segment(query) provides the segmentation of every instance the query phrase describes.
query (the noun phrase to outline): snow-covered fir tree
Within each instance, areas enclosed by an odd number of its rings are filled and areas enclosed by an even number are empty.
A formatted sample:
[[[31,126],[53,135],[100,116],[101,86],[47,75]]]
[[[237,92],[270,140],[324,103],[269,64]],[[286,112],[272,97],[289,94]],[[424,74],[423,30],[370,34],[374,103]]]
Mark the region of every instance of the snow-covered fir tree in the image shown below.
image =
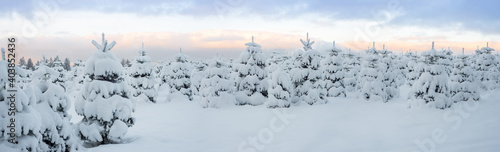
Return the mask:
[[[184,96],[185,97],[189,100],[191,101],[193,98],[193,93],[191,89],[191,67],[188,60],[188,57],[183,54],[181,49],[179,53],[174,56],[174,60],[175,60],[170,67],[166,75],[169,80],[170,92],[168,99],[170,101],[176,98]]]
[[[100,144],[119,143],[123,138],[127,132],[128,128],[132,126],[135,120],[131,115],[135,108],[133,103],[130,99],[128,85],[123,77],[124,69],[115,55],[110,52],[115,44],[115,41],[109,44],[102,34],[102,44],[98,44],[95,40],[91,42],[99,49],[86,61],[85,72],[89,78],[85,80],[84,85],[81,91],[81,95],[76,99],[75,106],[76,113],[84,117],[76,126],[76,131],[83,141],[89,144]]]
[[[278,68],[277,70],[273,72],[270,80],[270,84],[268,92],[269,94],[269,98],[265,104],[268,108],[286,108],[290,107],[291,97],[293,86],[292,82],[291,82],[289,74],[288,74],[281,69]]]
[[[420,59],[417,55],[417,54],[410,51],[411,52],[407,52],[405,56],[409,59],[409,60],[406,65],[407,72],[406,73],[406,84],[410,86],[412,86],[414,83],[420,76],[424,71],[423,70],[424,65],[423,60]]]
[[[323,88],[324,84],[322,73],[320,65],[321,58],[320,53],[312,48],[314,41],[310,40],[307,33],[307,37],[305,41],[301,39],[302,44],[304,45],[303,48],[305,50],[297,50],[294,55],[295,62],[294,63],[294,68],[290,72],[294,86],[294,96],[292,99],[292,103],[305,102],[310,105],[317,104],[323,104],[328,102],[326,98],[327,91]]]
[[[396,64],[393,58],[391,58],[392,51],[387,50],[383,44],[383,49],[378,51],[382,57],[380,61],[380,69],[383,76],[382,82],[383,82],[385,86],[384,90],[385,90],[387,96],[387,100],[389,100],[396,97],[399,97],[399,91],[398,87],[400,86],[398,79],[398,77],[400,73],[399,68],[396,68],[395,64]]]
[[[40,146],[43,151],[55,151],[60,152],[71,151],[75,151],[81,148],[79,139],[76,135],[70,122],[71,117],[67,112],[71,105],[71,101],[63,88],[51,80],[52,76],[58,77],[59,72],[43,65],[34,72],[34,76],[36,78],[31,85],[31,89],[33,97],[32,98],[36,100],[36,108],[39,113],[42,120],[42,124],[40,130],[42,137],[42,141]]]
[[[26,93],[27,88],[21,89],[16,85],[10,85],[10,81],[8,79],[8,63],[5,59],[5,51],[2,47],[2,60],[0,60],[0,132],[0,143],[4,143],[9,147],[17,151],[42,151],[41,144],[42,140],[42,136],[40,132],[40,129],[42,125],[42,119],[36,108],[36,100],[27,96]],[[11,96],[12,92],[8,93],[7,90],[9,88],[13,90],[17,90],[14,94],[15,97],[12,105],[11,103]],[[9,109],[13,109],[16,115],[9,115]],[[16,122],[14,124],[10,121]]]
[[[201,61],[199,62],[195,62],[193,66],[195,66],[194,67],[191,73],[191,83],[193,94],[193,95],[197,95],[200,96],[200,91],[202,79],[204,78],[206,74],[207,64]]]
[[[361,65],[356,53],[350,50],[346,51],[344,51],[342,55],[343,59],[342,66],[343,66],[343,70],[345,74],[343,81],[345,87],[347,91],[351,91],[351,92],[356,90],[357,80],[358,74],[361,68]]]
[[[144,44],[142,44],[142,48],[139,51],[139,56],[136,56],[133,62],[129,72],[130,76],[129,83],[133,87],[132,94],[133,96],[138,98],[138,100],[147,101],[151,102],[156,103],[156,99],[157,93],[156,89],[154,87],[156,83],[156,79],[154,76],[153,66],[150,57],[146,55],[146,51],[144,49]]]
[[[252,41],[245,44],[247,46],[246,50],[241,53],[239,58],[233,68],[235,69],[236,76],[235,78],[236,86],[236,90],[235,95],[239,105],[260,105],[264,103],[267,99],[268,95],[268,84],[266,66],[266,58],[261,49],[260,45],[254,42],[254,38],[252,36]]]
[[[409,105],[411,107],[420,107],[426,105],[430,107],[434,107],[440,109],[449,108],[453,102],[449,99],[449,95],[448,76],[443,65],[441,65],[439,60],[445,56],[441,52],[434,50],[434,41],[432,44],[432,49],[428,51],[422,52],[422,58],[424,58],[425,65],[424,66],[425,72],[421,74],[417,81],[415,81],[410,91],[408,99]]]
[[[343,51],[335,47],[335,41],[333,42],[333,46],[331,49],[327,50],[327,52],[329,56],[322,60],[321,62],[325,84],[325,88],[327,92],[327,96],[330,97],[346,97],[345,87],[343,82],[344,78],[344,73],[342,65],[342,61],[340,57],[339,57]]]
[[[52,64],[52,68],[58,72],[58,74],[53,76],[53,78],[51,78],[53,82],[54,83],[63,87],[65,91],[66,89],[66,83],[67,79],[66,74],[66,70],[64,70],[63,64],[59,58],[58,55],[54,60]]]
[[[200,92],[201,98],[199,102],[203,108],[218,108],[233,105],[235,105],[237,101],[233,94],[235,90],[234,83],[230,77],[230,72],[231,70],[226,62],[221,58],[217,56],[214,60],[210,62],[206,71],[206,74],[201,83]]]
[[[476,78],[483,83],[480,85],[482,89],[486,89],[491,90],[497,88],[499,84],[499,78],[497,77],[500,77],[498,70],[498,62],[496,56],[491,53],[496,50],[493,50],[495,49],[489,47],[488,43],[487,42],[487,46],[480,49],[480,56],[477,58],[476,63],[476,69],[477,73]]]
[[[460,101],[467,101],[472,100],[476,101],[480,98],[478,90],[477,84],[475,81],[473,76],[474,72],[470,65],[468,61],[468,57],[464,55],[461,55],[457,57],[458,62],[454,63],[454,67],[450,78],[451,81],[449,85],[450,87],[450,94],[452,101],[456,103]]]
[[[69,71],[71,71],[71,66],[70,59],[69,58],[65,58],[63,65],[64,70]]]
[[[378,51],[375,47],[375,42],[373,42],[373,48],[365,50],[366,54],[364,58],[357,82],[357,89],[358,97],[366,100],[387,102],[389,98],[386,92],[386,86],[383,82],[384,76],[380,70],[380,57]]]
[[[454,66],[452,61],[454,57],[453,54],[453,53],[449,46],[448,49],[443,49],[442,52],[443,56],[442,59],[441,59],[439,64],[443,65],[447,74],[449,75],[447,76],[450,76],[452,72],[453,68],[453,66]]]

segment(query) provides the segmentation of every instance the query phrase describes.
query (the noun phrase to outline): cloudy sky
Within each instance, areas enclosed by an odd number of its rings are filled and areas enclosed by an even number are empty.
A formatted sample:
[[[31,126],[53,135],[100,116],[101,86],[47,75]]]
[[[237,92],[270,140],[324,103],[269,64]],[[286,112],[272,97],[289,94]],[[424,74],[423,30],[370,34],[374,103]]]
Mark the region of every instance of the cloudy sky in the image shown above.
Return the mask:
[[[364,50],[372,45],[372,41],[376,41],[376,47],[381,48],[384,43],[389,50],[404,52],[409,50],[422,51],[430,49],[431,42],[435,40],[437,49],[450,47],[457,55],[464,48],[469,55],[477,46],[484,47],[488,41],[490,47],[500,50],[500,1],[492,0],[377,0],[351,0],[347,1],[333,0],[204,0],[161,1],[153,0],[143,0],[139,1],[125,0],[19,0],[15,1],[2,1],[0,8],[0,46],[6,47],[8,37],[16,37],[18,41],[18,55],[37,59],[43,55],[50,57],[57,55],[74,59],[86,59],[96,50],[90,40],[101,40],[101,33],[105,33],[108,40],[114,40],[118,43],[112,51],[120,58],[134,58],[143,42],[153,60],[170,60],[182,46],[183,53],[194,59],[212,58],[217,53],[235,59],[245,48],[244,44],[254,36],[257,43],[261,44],[265,52],[277,51],[290,52],[302,48],[299,39],[305,38],[308,31],[311,39],[318,42],[312,47],[321,51],[330,47],[333,40],[343,49]]]

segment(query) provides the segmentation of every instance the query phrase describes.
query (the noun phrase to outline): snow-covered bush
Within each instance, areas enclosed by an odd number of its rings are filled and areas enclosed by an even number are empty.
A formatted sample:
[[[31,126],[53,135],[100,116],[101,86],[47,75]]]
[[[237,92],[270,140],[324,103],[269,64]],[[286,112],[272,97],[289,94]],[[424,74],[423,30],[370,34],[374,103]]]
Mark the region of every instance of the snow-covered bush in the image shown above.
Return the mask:
[[[317,104],[323,104],[328,102],[326,98],[327,91],[323,87],[324,83],[320,65],[321,58],[320,53],[312,48],[312,44],[315,42],[310,40],[307,34],[307,41],[301,40],[304,50],[297,50],[294,55],[295,62],[294,63],[294,68],[290,72],[295,89],[294,91],[294,95],[292,99],[292,103],[305,102],[310,105]]]
[[[81,139],[90,144],[100,144],[119,143],[123,138],[127,132],[128,128],[134,124],[134,118],[130,116],[134,110],[134,105],[130,99],[130,94],[128,85],[123,77],[124,69],[120,63],[120,60],[109,51],[115,44],[114,40],[110,45],[104,38],[104,33],[102,39],[102,44],[98,44],[95,40],[91,42],[99,49],[87,61],[85,67],[85,72],[89,77],[85,82],[80,95],[75,102],[75,111],[84,118],[76,126],[77,132]]]
[[[288,108],[290,105],[290,101],[292,90],[292,83],[290,79],[290,76],[282,70],[281,69],[277,69],[277,70],[273,72],[271,78],[270,83],[270,87],[268,91],[269,93],[269,98],[267,102],[266,101],[266,106],[269,108]]]
[[[335,42],[333,42],[333,48],[327,50],[329,56],[322,60],[321,62],[323,74],[325,80],[325,86],[324,86],[327,91],[327,96],[330,97],[338,97],[340,96],[345,97],[346,95],[345,88],[343,80],[344,80],[344,73],[342,65],[342,61],[340,57],[339,56],[341,52],[343,51],[335,47]]]
[[[203,108],[218,108],[226,106],[234,105],[236,104],[236,100],[233,94],[234,90],[235,90],[234,86],[234,82],[230,78],[230,69],[225,61],[221,57],[216,57],[213,61],[209,63],[208,68],[206,72],[205,78],[202,80],[201,85],[200,92],[201,98],[199,102]]]
[[[453,104],[449,97],[448,75],[446,74],[444,66],[439,64],[444,55],[440,52],[434,49],[434,41],[431,50],[422,53],[422,58],[424,58],[425,64],[422,68],[425,69],[425,72],[421,74],[417,81],[413,85],[410,91],[408,99],[409,105],[411,107],[419,107],[424,105],[428,105],[430,107],[434,107],[440,109],[448,108]]]
[[[146,56],[146,52],[143,47],[139,51],[139,56],[135,57],[129,71],[130,77],[129,84],[134,88],[132,91],[132,95],[144,101],[148,101],[156,103],[157,90],[153,87],[156,83],[156,79],[153,72],[153,66],[151,62],[151,58],[148,56]]]
[[[459,61],[454,64],[454,68],[451,75],[450,79],[451,81],[449,87],[450,85],[450,95],[453,102],[466,101],[473,100],[477,101],[480,98],[477,86],[477,84],[475,81],[473,76],[474,72],[470,66],[470,65],[467,60],[468,60],[467,56],[461,55],[460,57],[459,55],[457,60]]]
[[[179,53],[174,56],[174,61],[175,60],[169,68],[166,74],[169,80],[168,80],[170,88],[170,93],[168,99],[170,101],[178,97],[180,97],[184,96],[190,100],[194,99],[193,98],[193,93],[191,89],[191,67],[186,56],[180,51]]]
[[[236,77],[235,75],[236,89],[235,95],[239,105],[260,105],[264,103],[267,99],[268,95],[268,84],[266,66],[266,58],[262,52],[259,44],[255,43],[252,36],[252,42],[244,44],[247,46],[246,50],[241,53],[239,58],[233,68],[235,69]]]

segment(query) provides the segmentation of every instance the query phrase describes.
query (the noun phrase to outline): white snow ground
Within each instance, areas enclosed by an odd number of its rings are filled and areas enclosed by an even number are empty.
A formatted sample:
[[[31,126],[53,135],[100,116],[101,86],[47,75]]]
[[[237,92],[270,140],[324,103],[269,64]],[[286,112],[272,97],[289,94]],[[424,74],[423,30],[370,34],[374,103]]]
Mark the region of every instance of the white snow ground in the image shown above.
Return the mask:
[[[183,101],[163,102],[166,98],[167,90],[160,90],[160,99],[158,104],[146,103],[139,104],[133,115],[137,120],[135,125],[130,129],[126,135],[125,143],[105,145],[86,149],[92,152],[126,151],[137,152],[135,151],[211,152],[265,151],[274,152],[299,152],[312,151],[317,152],[348,151],[392,151],[396,152],[407,151],[441,151],[445,152],[496,151],[500,148],[500,90],[482,92],[480,101],[475,105],[454,104],[452,108],[444,110],[432,108],[408,109],[406,99],[409,88],[404,86],[401,93],[401,97],[385,103],[379,102],[370,102],[355,98],[349,93],[347,98],[331,98],[328,104],[310,106],[304,103],[287,109],[270,110],[263,106],[238,106],[219,109],[203,109],[195,102]],[[76,122],[81,119],[72,109],[70,112],[73,116],[72,121]],[[286,113],[294,118],[284,118],[280,114]]]

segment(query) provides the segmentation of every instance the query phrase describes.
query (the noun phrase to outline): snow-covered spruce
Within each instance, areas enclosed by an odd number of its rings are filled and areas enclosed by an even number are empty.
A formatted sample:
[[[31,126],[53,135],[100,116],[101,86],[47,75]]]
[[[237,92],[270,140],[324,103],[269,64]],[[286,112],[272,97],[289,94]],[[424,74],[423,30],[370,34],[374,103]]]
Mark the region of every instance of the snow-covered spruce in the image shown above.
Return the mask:
[[[366,100],[375,101],[380,101],[387,102],[388,100],[385,83],[384,85],[383,81],[384,77],[380,70],[379,64],[380,60],[380,55],[379,57],[378,52],[375,48],[375,43],[374,41],[373,48],[365,50],[366,54],[364,60],[362,64],[362,68],[359,74],[357,86],[357,90],[358,98],[362,98]]]
[[[301,40],[304,50],[297,50],[294,55],[295,62],[294,63],[294,68],[290,72],[295,89],[294,91],[294,95],[292,99],[292,103],[298,103],[303,101],[310,105],[317,104],[323,104],[328,102],[326,98],[327,91],[323,88],[324,84],[320,64],[321,58],[320,53],[312,48],[312,44],[315,42],[310,40],[307,34],[307,41]]]
[[[441,59],[439,64],[443,65],[444,69],[445,67],[445,72],[446,72],[448,76],[450,76],[453,69],[453,65],[454,66],[452,61],[453,59],[453,53],[450,48],[449,46],[448,49],[444,49],[441,51],[443,55],[442,59]]]
[[[91,42],[99,49],[87,61],[85,67],[85,72],[90,77],[85,81],[81,92],[81,96],[77,97],[75,104],[75,111],[84,118],[77,124],[76,129],[78,134],[86,143],[94,145],[99,144],[119,143],[123,138],[127,132],[128,128],[132,126],[135,120],[131,117],[134,107],[129,94],[128,85],[122,76],[123,76],[124,69],[115,55],[109,51],[115,44],[114,40],[110,45],[104,38],[104,33],[102,36],[102,44],[98,44],[95,40]]]
[[[347,91],[351,91],[349,92],[355,91],[357,83],[357,80],[358,74],[361,68],[360,60],[358,60],[357,54],[350,50],[346,51],[344,51],[342,55],[343,59],[342,66],[343,66],[343,70],[345,74],[343,81],[345,87]]]
[[[267,99],[268,95],[268,84],[266,66],[266,56],[262,53],[260,45],[254,42],[254,38],[252,36],[252,42],[244,44],[247,46],[246,50],[241,53],[239,58],[233,68],[235,69],[236,75],[235,79],[236,85],[236,90],[235,95],[239,105],[260,105],[264,103]]]
[[[139,56],[136,56],[132,63],[129,71],[130,77],[129,81],[130,85],[134,88],[132,91],[132,95],[140,100],[144,101],[148,101],[156,103],[156,99],[157,93],[156,89],[154,87],[156,83],[156,79],[153,72],[153,67],[150,56],[146,56],[146,52],[144,49],[144,43],[139,51]]]
[[[206,74],[206,70],[208,65],[205,63],[201,61],[199,62],[195,62],[193,66],[194,66],[194,68],[191,73],[191,83],[193,94],[194,95],[200,95],[201,82],[203,78],[204,78]]]
[[[77,150],[81,148],[80,141],[76,135],[70,122],[71,117],[67,112],[71,105],[71,101],[65,91],[61,86],[50,80],[52,76],[57,77],[60,72],[42,65],[34,73],[34,77],[38,78],[32,81],[29,89],[34,93],[28,94],[33,96],[31,98],[36,99],[36,108],[40,115],[42,122],[40,133],[42,136],[42,141],[40,144],[40,148],[44,151],[55,151],[60,152]]]
[[[460,101],[467,101],[472,100],[476,101],[480,98],[477,86],[477,84],[474,79],[473,75],[473,71],[468,62],[468,60],[467,56],[461,55],[457,57],[458,62],[454,63],[454,68],[451,75],[450,79],[451,81],[449,85],[450,87],[450,94],[452,101],[456,103]]]
[[[391,58],[392,51],[387,50],[383,44],[383,49],[378,51],[382,57],[380,61],[380,69],[383,76],[382,82],[383,82],[385,86],[384,90],[385,90],[387,96],[387,100],[389,100],[393,98],[399,97],[399,91],[398,87],[400,86],[398,79],[398,77],[400,73],[399,68],[398,68],[394,65],[398,63],[395,63],[393,58]]]
[[[424,60],[418,56],[417,55],[416,53],[412,53],[411,51],[405,55],[409,60],[407,64],[406,85],[413,86],[414,83],[420,76],[425,70],[424,68],[425,66]]]
[[[290,105],[291,95],[293,86],[289,75],[281,69],[277,69],[277,70],[273,72],[271,77],[269,91],[268,89],[269,97],[265,105],[269,108],[288,108]]]
[[[497,88],[499,84],[499,74],[497,66],[498,66],[497,60],[496,56],[491,53],[496,50],[489,47],[487,42],[487,46],[480,49],[481,50],[476,50],[476,52],[478,56],[476,60],[476,76],[475,76],[478,82],[481,82],[480,87],[484,90],[489,90]]]
[[[205,78],[201,82],[200,92],[201,98],[199,102],[202,108],[217,108],[234,105],[236,104],[236,100],[233,94],[234,90],[235,90],[234,85],[234,81],[231,80],[230,75],[230,69],[225,61],[221,57],[217,57],[209,63],[208,68],[206,72]]]
[[[444,66],[439,64],[439,60],[444,56],[441,52],[434,50],[434,43],[433,41],[431,50],[423,52],[422,55],[425,64],[423,68],[425,72],[421,74],[417,81],[416,80],[410,91],[408,99],[409,107],[420,107],[425,105],[436,108],[441,109],[449,108],[453,102],[449,98],[448,74],[447,76]]]
[[[174,56],[174,60],[175,60],[169,68],[166,74],[169,83],[170,89],[170,93],[167,100],[170,101],[176,98],[183,97],[187,98],[188,100],[192,100],[193,98],[193,94],[191,88],[191,67],[188,61],[188,57],[183,54],[181,49],[179,53]]]
[[[335,40],[333,43],[333,48],[332,48],[326,51],[330,55],[321,61],[321,62],[323,74],[325,80],[325,86],[324,86],[327,91],[327,96],[330,97],[346,97],[345,87],[343,82],[344,78],[344,73],[342,65],[342,61],[340,57],[339,56],[342,52],[343,51],[335,47]]]
[[[63,64],[59,58],[57,55],[53,62],[53,67],[51,67],[59,73],[56,75],[52,75],[53,78],[51,78],[53,82],[54,83],[63,87],[66,92],[67,85],[66,84],[67,79],[66,75],[66,71],[63,66]]]

